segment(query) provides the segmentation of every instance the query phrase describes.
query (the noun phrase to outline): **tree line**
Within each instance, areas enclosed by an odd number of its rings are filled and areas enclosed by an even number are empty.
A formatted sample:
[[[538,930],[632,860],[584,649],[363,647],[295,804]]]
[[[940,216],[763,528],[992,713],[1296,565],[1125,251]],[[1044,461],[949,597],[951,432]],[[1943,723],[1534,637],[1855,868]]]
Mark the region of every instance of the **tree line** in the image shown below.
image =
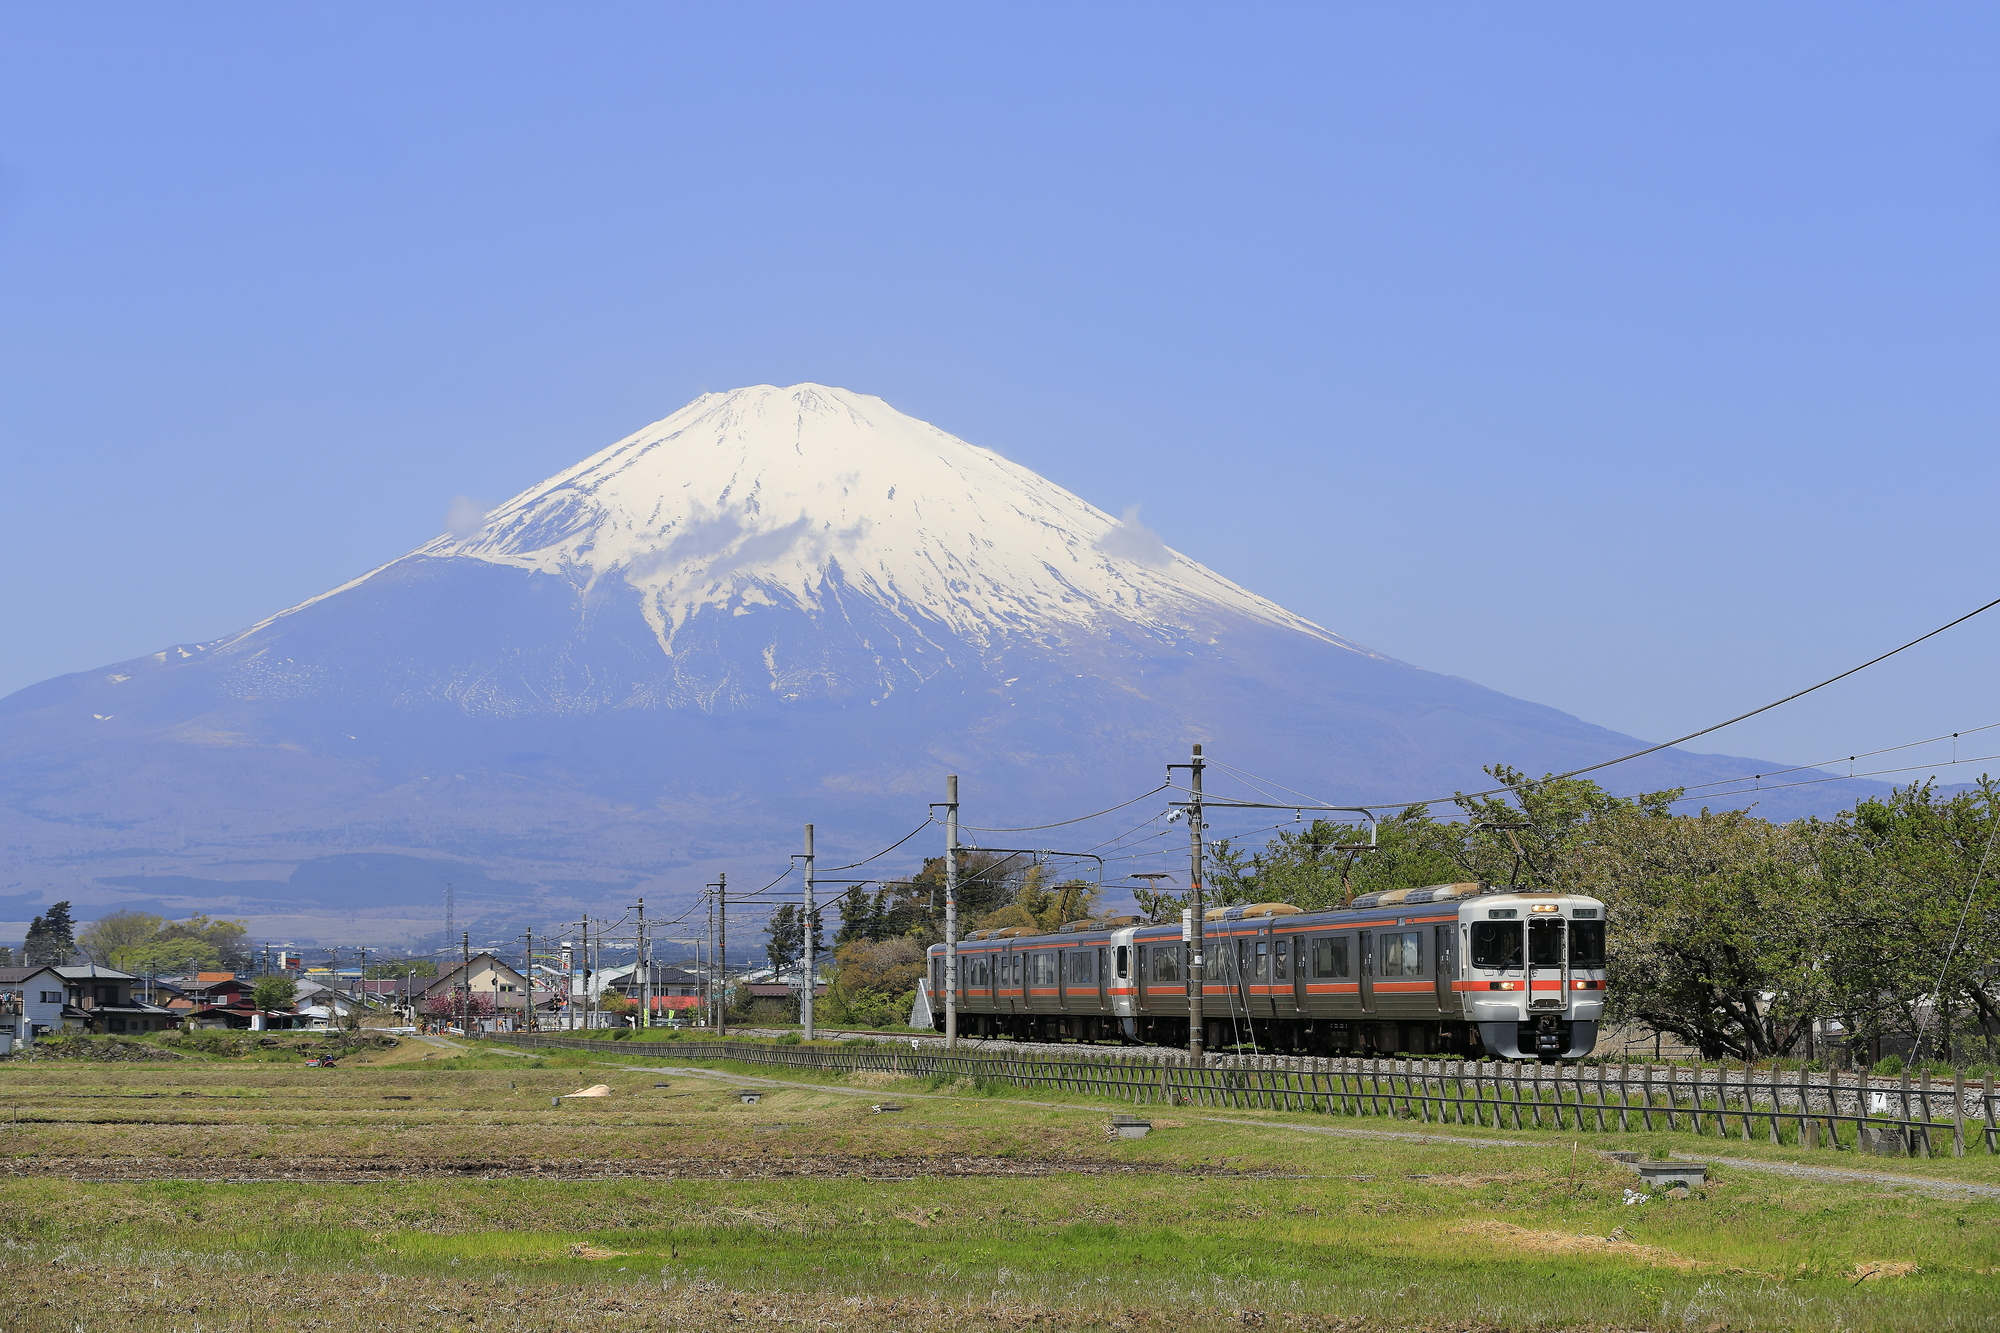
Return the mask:
[[[1374,848],[1358,826],[1313,820],[1251,849],[1226,839],[1213,844],[1207,899],[1210,906],[1281,900],[1307,910],[1338,908],[1364,892],[1464,881],[1592,895],[1607,902],[1610,1023],[1636,1022],[1681,1038],[1712,1058],[1768,1059],[1808,1053],[1816,1020],[1838,1020],[1834,1044],[1849,1061],[1867,1061],[1886,1041],[1925,1056],[1964,1060],[1973,1041],[1990,1060],[2000,1025],[2000,859],[1993,856],[2000,820],[2000,785],[1984,778],[1972,789],[1946,793],[1931,783],[1912,784],[1832,817],[1772,822],[1741,811],[1674,812],[1681,789],[1618,799],[1587,779],[1539,778],[1500,765],[1487,770],[1505,793],[1457,800],[1459,819],[1437,819],[1420,806],[1381,820]],[[1183,894],[1139,890],[1136,895],[1155,920],[1177,920]]]
[[[866,1025],[901,1024],[910,1013],[928,947],[944,940],[944,857],[928,858],[916,874],[870,886],[856,886],[813,914],[815,954],[826,958],[825,919],[829,906],[840,918],[831,948],[833,973],[818,1013],[828,1023]],[[1041,931],[1093,915],[1102,893],[1095,881],[1053,875],[1034,858],[968,849],[959,854],[956,894],[961,932],[1016,926]],[[793,973],[800,967],[808,928],[804,907],[788,903],[775,907],[766,926],[768,962],[779,973]]]

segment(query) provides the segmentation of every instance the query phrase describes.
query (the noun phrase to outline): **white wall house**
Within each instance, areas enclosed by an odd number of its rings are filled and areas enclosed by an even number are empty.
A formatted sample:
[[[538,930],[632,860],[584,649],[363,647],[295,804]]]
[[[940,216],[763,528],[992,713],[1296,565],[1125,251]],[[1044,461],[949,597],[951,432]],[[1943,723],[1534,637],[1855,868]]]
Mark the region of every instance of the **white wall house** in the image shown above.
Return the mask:
[[[38,1036],[62,1031],[62,1012],[67,999],[66,980],[51,966],[29,966],[0,969],[0,1025],[13,1027],[19,1040],[29,1041]]]

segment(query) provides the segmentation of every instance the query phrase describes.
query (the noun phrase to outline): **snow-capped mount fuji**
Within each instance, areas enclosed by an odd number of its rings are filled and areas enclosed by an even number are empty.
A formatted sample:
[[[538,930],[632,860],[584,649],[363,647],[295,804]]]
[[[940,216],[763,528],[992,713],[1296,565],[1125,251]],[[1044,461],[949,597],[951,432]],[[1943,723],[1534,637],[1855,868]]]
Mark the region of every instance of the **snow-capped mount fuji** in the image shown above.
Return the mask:
[[[534,699],[485,697],[484,706],[572,710],[605,706],[739,708],[761,689],[790,702],[817,693],[880,698],[1010,643],[1053,645],[1076,635],[1138,633],[1171,642],[1234,619],[1292,631],[1351,648],[1336,636],[1229,581],[1030,471],[891,408],[878,398],[805,383],[708,395],[494,509],[474,533],[439,537],[400,561],[471,560],[546,576],[572,588],[580,607],[633,603],[659,645],[662,662],[638,681],[592,676]],[[837,678],[785,648],[782,634],[758,644],[781,611],[822,622],[817,639],[845,638],[833,625],[869,626],[859,642],[872,660]],[[244,632],[252,639],[279,619],[325,600],[318,598]],[[397,567],[392,564],[327,595],[336,597]],[[718,641],[757,653],[717,653]]]
[[[825,848],[870,852],[919,823],[947,773],[962,774],[972,824],[1030,824],[1099,808],[1152,786],[1192,740],[1234,763],[1339,802],[1417,798],[1482,784],[1480,765],[1502,760],[1537,772],[1576,767],[1639,747],[1629,737],[1368,651],[1242,588],[1032,472],[859,393],[807,383],[708,395],[497,507],[474,529],[439,537],[364,576],[226,638],[42,683],[0,701],[0,833],[16,854],[11,919],[66,896],[85,914],[119,904],[251,914],[276,933],[313,934],[312,915],[365,913],[435,929],[445,880],[500,915],[551,923],[642,891],[654,902],[685,897],[715,868],[780,869],[802,822],[817,822]],[[1620,785],[1656,787],[1752,773],[1753,762],[1669,751],[1618,771]]]
[[[638,590],[646,617],[670,655],[677,632],[704,610],[743,615],[762,605],[824,611],[829,579],[883,606],[918,633],[935,626],[970,643],[1122,621],[1172,632],[1219,610],[1330,639],[1318,627],[1231,583],[1021,466],[896,411],[879,398],[810,384],[708,395],[497,508],[479,531],[465,538],[440,537],[417,554],[480,559],[566,578],[584,589],[609,576]]]

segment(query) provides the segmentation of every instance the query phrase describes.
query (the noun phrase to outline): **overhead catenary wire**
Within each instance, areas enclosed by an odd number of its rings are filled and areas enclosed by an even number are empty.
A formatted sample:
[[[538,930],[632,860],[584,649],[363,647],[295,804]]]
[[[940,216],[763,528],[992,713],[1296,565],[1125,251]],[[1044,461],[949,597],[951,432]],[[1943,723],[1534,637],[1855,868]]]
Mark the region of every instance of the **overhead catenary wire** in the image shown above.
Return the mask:
[[[1868,758],[1929,744],[1936,744],[2000,727],[1999,722],[1942,734],[1921,740],[1843,756],[1835,756],[1824,761],[1814,762],[1752,775],[1754,780],[1800,772],[1824,770],[1830,765],[1843,762],[1852,763],[1862,758]],[[1746,780],[1741,775],[1698,784],[1685,784],[1682,790],[1695,791],[1702,788],[1728,785]],[[1941,760],[1935,767],[1948,767],[1956,764],[1982,762],[1979,758]],[[1834,775],[1827,780],[1845,780],[1866,775],[1851,773],[1847,775]],[[1917,765],[1918,769],[1932,765]]]
[[[1683,796],[1670,803],[1676,804],[1692,800],[1714,800],[1730,796],[1767,791],[1783,790],[1798,786],[1822,784],[1828,782],[1856,780],[1893,774],[1925,771],[1950,766],[1949,764],[1921,764],[1875,770],[1848,775],[1836,775],[1787,783],[1742,787],[1729,791],[1705,793],[1694,796]],[[1967,764],[2000,761],[2000,753],[1952,761],[1958,764]]]
[[[1562,780],[1597,771],[1669,749],[1770,711],[1865,670],[2000,605],[1999,597],[1938,627],[1842,672],[1759,707],[1671,740],[1623,755],[1550,776],[1546,780]],[[1364,808],[1389,810],[1434,805],[1508,794],[1513,788],[1503,786],[1474,792],[1455,792],[1449,795],[1425,799],[1353,803]],[[1333,804],[1320,799],[1319,804]]]
[[[1154,788],[1113,806],[1086,815],[1036,826],[997,827],[960,825],[961,830],[984,832],[1026,832],[1061,827],[1094,819],[1134,804],[1167,789],[1170,783],[1163,783]]]

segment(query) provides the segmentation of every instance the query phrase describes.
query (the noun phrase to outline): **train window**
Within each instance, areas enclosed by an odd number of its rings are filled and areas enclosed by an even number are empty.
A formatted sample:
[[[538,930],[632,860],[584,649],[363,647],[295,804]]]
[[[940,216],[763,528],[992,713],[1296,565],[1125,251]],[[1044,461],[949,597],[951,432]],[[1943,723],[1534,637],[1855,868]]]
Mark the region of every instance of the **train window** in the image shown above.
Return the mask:
[[[1129,946],[1121,945],[1116,947],[1115,958],[1116,976],[1120,979],[1128,979],[1130,974],[1129,965]]]
[[[1532,964],[1540,966],[1553,966],[1562,963],[1563,923],[1558,919],[1540,919],[1529,922],[1529,957]]]
[[[1570,925],[1569,950],[1569,961],[1573,967],[1602,967],[1605,962],[1605,924],[1600,921],[1572,921]]]
[[[1289,964],[1289,941],[1280,939],[1273,942],[1272,949],[1272,977],[1274,981],[1282,982],[1290,980]]]
[[[942,993],[944,989],[944,959],[940,956],[932,959],[931,972],[931,988],[933,993]]]
[[[1011,986],[1017,988],[1021,987],[1023,982],[1025,955],[1016,953],[1013,957],[1011,972]]]
[[[1069,951],[1067,970],[1067,981],[1072,984],[1089,984],[1095,981],[1093,954],[1080,948]]]
[[[1055,987],[1058,981],[1057,956],[1054,952],[1039,952],[1031,955],[1032,976],[1031,985],[1038,987]]]
[[[1380,936],[1381,959],[1380,976],[1422,976],[1420,947],[1421,932],[1385,932]]]
[[[1346,978],[1349,974],[1349,942],[1347,938],[1321,937],[1313,941],[1313,975],[1322,978]]]
[[[1155,945],[1150,950],[1151,973],[1149,978],[1156,983],[1172,983],[1181,981],[1179,947],[1175,945]]]
[[[1481,921],[1473,923],[1471,930],[1472,962],[1475,967],[1493,969],[1520,968],[1522,959],[1522,928],[1518,922]]]
[[[1268,945],[1266,941],[1260,939],[1255,942],[1254,949],[1254,964],[1253,979],[1259,983],[1268,980]]]

